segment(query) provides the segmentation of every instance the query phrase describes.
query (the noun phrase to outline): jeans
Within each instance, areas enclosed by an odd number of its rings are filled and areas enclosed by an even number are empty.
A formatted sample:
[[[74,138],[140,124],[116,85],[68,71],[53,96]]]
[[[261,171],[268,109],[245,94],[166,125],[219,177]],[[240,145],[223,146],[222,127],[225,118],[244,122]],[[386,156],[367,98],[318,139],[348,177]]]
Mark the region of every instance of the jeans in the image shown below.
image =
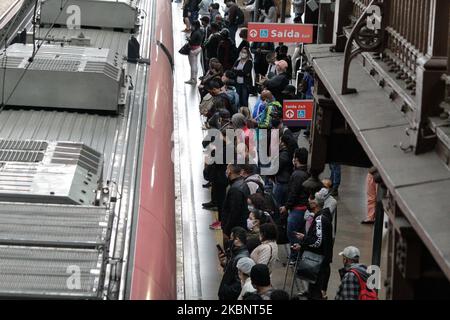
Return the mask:
[[[249,93],[248,86],[245,84],[236,84],[236,90],[239,96],[239,102],[241,107],[248,107],[248,103]]]
[[[299,243],[299,241],[294,234],[294,232],[304,232],[305,223],[305,219],[304,218],[305,213],[304,211],[296,210],[291,210],[289,213],[288,217],[287,228],[287,236],[289,240],[291,246],[297,243]],[[290,260],[294,262],[297,258],[298,254],[299,253],[295,251],[291,251]]]
[[[273,196],[276,202],[278,207],[280,207],[284,206],[287,200],[288,192],[288,184],[286,183],[279,183],[275,182],[274,184],[273,191]]]
[[[202,50],[200,46],[199,48],[190,51],[188,58],[189,58],[189,62],[191,69],[191,80],[196,80],[198,75],[198,58]]]
[[[331,172],[330,180],[332,181],[333,187],[334,189],[338,189],[340,185],[341,181],[341,166],[340,164],[330,163],[329,165]]]

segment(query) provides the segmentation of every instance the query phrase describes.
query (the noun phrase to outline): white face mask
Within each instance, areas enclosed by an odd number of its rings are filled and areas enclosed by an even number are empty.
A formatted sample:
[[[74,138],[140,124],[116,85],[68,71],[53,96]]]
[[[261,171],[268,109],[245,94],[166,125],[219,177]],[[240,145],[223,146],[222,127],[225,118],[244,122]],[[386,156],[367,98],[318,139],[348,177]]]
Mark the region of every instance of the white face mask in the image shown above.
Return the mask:
[[[255,225],[255,221],[248,218],[247,221],[247,229],[251,231],[251,229],[252,231]]]

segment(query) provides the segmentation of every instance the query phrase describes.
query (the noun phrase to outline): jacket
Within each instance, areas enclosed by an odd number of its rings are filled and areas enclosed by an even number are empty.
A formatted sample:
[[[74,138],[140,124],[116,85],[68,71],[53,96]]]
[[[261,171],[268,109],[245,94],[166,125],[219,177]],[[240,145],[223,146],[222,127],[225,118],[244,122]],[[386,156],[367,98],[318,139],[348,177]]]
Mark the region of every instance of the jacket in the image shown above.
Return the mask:
[[[281,73],[264,82],[264,86],[270,91],[271,91],[277,101],[282,101],[283,97],[282,92],[286,87],[289,83],[289,77],[287,73]]]
[[[204,44],[204,48],[206,49],[206,54],[208,58],[209,59],[213,58],[217,58],[218,54],[218,48],[219,44],[222,40],[222,39],[221,35],[217,32],[210,35],[208,39],[206,40]]]
[[[299,168],[294,171],[290,178],[288,186],[288,197],[285,206],[288,210],[291,210],[297,206],[306,206],[308,203],[308,195],[306,191],[303,186],[303,183],[309,178],[309,174],[307,172],[307,167],[305,166]]]
[[[367,282],[369,275],[367,272],[367,267],[362,264],[352,264],[339,270],[341,278],[341,283],[338,290],[336,295],[335,300],[359,300],[360,287],[358,277],[349,270],[354,270],[358,272],[360,276],[363,281]]]
[[[241,290],[241,282],[239,278],[238,273],[237,264],[240,259],[244,257],[249,257],[248,249],[244,246],[242,247],[233,249],[230,259],[224,268],[224,273],[220,285],[218,293],[219,300],[237,300],[240,294]]]
[[[253,68],[253,61],[251,60],[247,60],[242,70],[238,70],[237,67],[240,61],[239,59],[234,63],[233,70],[238,77],[243,77],[244,79],[244,84],[248,86],[252,86],[253,82],[252,74]]]
[[[232,228],[239,226],[246,229],[247,223],[247,218],[249,213],[247,203],[247,198],[250,194],[248,187],[243,178],[239,177],[231,182],[230,186],[227,192],[224,203],[223,210],[222,228],[225,235],[230,236]]]
[[[200,29],[196,30],[191,34],[191,35],[189,39],[189,44],[191,47],[194,46],[201,46],[203,41],[204,35],[202,30]]]
[[[306,235],[300,243],[302,250],[309,251],[325,256],[323,263],[331,263],[333,254],[333,235],[332,224],[330,219],[331,215],[329,209],[323,209],[315,214],[314,220]]]
[[[273,264],[278,258],[278,246],[276,242],[274,241],[265,241],[262,243],[257,247],[253,250],[250,257],[254,260],[256,264],[263,264],[267,265],[271,273],[273,269]]]
[[[279,159],[278,168],[279,168],[277,173],[275,176],[275,180],[277,183],[284,184],[288,184],[293,170],[292,169],[293,165],[292,164],[292,160],[291,156],[287,147],[283,147],[285,148],[280,149],[278,159]]]
[[[222,65],[224,70],[228,70],[232,69],[236,57],[235,57],[237,49],[231,39],[228,38],[221,41],[220,42],[218,46],[217,57]]]

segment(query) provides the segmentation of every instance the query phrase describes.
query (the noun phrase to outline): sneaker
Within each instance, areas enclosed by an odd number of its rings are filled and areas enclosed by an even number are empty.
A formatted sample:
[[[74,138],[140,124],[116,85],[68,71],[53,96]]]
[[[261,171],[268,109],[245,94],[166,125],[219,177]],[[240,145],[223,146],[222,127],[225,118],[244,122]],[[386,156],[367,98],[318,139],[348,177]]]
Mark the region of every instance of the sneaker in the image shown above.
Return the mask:
[[[203,203],[202,206],[205,208],[216,207],[217,205],[211,201],[207,203]]]
[[[209,182],[207,183],[202,185],[203,188],[210,188],[212,186],[211,182]]]
[[[221,223],[220,221],[216,221],[212,223],[209,227],[210,229],[215,230],[221,230]]]
[[[195,80],[191,79],[192,80],[185,81],[186,84],[195,85],[196,85],[197,82]]]
[[[372,225],[376,222],[373,220],[363,220],[361,223],[361,224],[366,225]]]

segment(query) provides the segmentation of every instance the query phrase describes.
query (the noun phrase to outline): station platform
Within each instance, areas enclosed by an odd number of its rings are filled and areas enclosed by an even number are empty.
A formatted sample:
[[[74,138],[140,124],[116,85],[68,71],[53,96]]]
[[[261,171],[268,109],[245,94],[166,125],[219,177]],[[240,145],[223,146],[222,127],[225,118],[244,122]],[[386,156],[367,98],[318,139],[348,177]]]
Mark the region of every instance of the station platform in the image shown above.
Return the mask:
[[[199,107],[200,99],[197,87],[183,83],[189,78],[190,70],[187,56],[179,55],[178,51],[185,42],[185,36],[181,4],[172,3],[175,57],[174,93],[175,143],[176,190],[177,198],[177,255],[178,299],[197,300],[218,300],[217,294],[222,275],[222,271],[218,261],[216,244],[222,241],[222,232],[209,229],[209,225],[215,220],[217,213],[202,209],[202,203],[210,201],[210,191],[201,186],[205,183],[202,173],[204,167],[202,141],[204,135]],[[361,251],[361,263],[371,265],[373,228],[360,223],[366,216],[366,204],[365,181],[368,169],[349,167],[342,167],[342,183],[339,189],[338,206],[338,227],[328,292],[328,299],[334,299],[340,283],[338,271],[342,266],[342,258],[337,254],[349,245],[357,246]],[[280,245],[279,258],[272,274],[272,284],[277,289],[283,289],[287,257],[287,249]],[[383,248],[382,263],[386,264],[386,249],[387,239],[383,238]],[[308,148],[309,142],[300,134],[299,145]],[[302,290],[301,282],[294,287],[293,295]],[[322,173],[321,178],[329,178],[329,171]],[[382,267],[382,281],[384,280],[386,268]],[[380,290],[379,296],[382,300],[385,294]],[[290,292],[290,277],[286,291]],[[252,107],[252,98],[249,105]]]

